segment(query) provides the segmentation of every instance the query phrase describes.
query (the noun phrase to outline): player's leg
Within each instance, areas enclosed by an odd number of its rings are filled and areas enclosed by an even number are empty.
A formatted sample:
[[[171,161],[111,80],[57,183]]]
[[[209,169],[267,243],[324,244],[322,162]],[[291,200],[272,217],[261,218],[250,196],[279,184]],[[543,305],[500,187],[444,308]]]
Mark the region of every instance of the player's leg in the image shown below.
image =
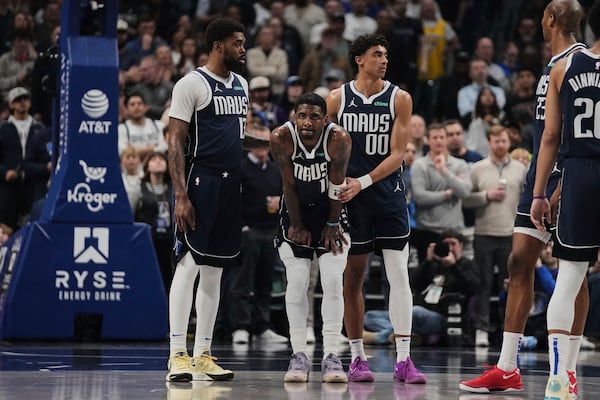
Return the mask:
[[[322,333],[323,335],[323,350],[324,356],[322,362],[322,382],[347,382],[347,377],[343,369],[342,364],[338,357],[338,348],[339,336],[341,332],[343,320],[344,303],[343,296],[343,273],[346,266],[347,254],[349,248],[350,238],[348,234],[345,234],[348,244],[343,247],[342,252],[335,255],[330,252],[324,254],[319,257],[319,266],[323,295],[321,307],[321,312],[323,323]]]
[[[531,228],[524,228],[513,234],[512,251],[508,259],[509,287],[505,315],[504,329],[502,345],[498,364],[475,379],[463,381],[459,384],[462,390],[479,393],[485,393],[493,391],[507,392],[512,391],[523,391],[523,385],[517,361],[520,342],[533,300],[535,264],[550,235],[542,233]]]
[[[397,355],[394,374],[394,379],[408,383],[426,383],[427,380],[424,374],[415,367],[410,357],[410,347],[412,328],[412,311],[413,303],[412,294],[409,282],[408,267],[409,247],[407,242],[402,250],[388,249],[383,249],[382,252],[386,273],[390,288],[389,303],[389,314],[394,330]]]
[[[575,288],[580,288],[587,272],[588,262],[584,261],[574,261],[559,259],[559,271],[555,288],[549,303],[547,312],[549,360],[550,366],[550,374],[546,389],[546,398],[557,397],[569,392],[569,378],[567,367],[570,349],[570,333],[573,326],[575,313],[575,300],[579,293]]]
[[[211,356],[211,347],[215,321],[219,306],[220,296],[221,279],[223,268],[206,265],[200,265],[200,276],[198,286],[196,293],[196,326],[194,350],[193,356],[194,372],[194,380],[231,380],[234,375],[232,371],[224,369],[215,363],[216,358]]]
[[[344,321],[349,341],[351,353],[351,362],[348,375],[350,381],[374,381],[374,374],[369,370],[362,337],[364,322],[364,302],[362,290],[366,275],[368,258],[368,254],[348,255],[346,268],[344,272],[343,285],[344,311]]]
[[[296,257],[290,244],[285,242],[280,245],[279,250],[280,257],[286,268],[286,276],[287,282],[285,300],[290,332],[290,338],[293,354],[287,371],[284,377],[284,381],[289,382],[307,382],[311,364],[308,354],[308,350],[306,336],[306,324],[308,312],[308,303],[307,292],[310,275],[310,259]]]
[[[201,242],[202,246],[198,245],[194,254],[198,265],[200,265],[199,282],[196,294],[196,309],[197,317],[193,364],[194,380],[229,380],[233,378],[233,372],[222,368],[215,362],[216,358],[211,356],[211,347],[216,317],[218,311],[220,299],[221,278],[224,267],[232,267],[239,264],[238,256],[240,252],[242,220],[241,211],[240,184],[238,176],[219,177],[211,176],[211,184],[202,189],[202,185],[198,186],[199,194],[198,199],[193,204],[196,211],[196,228],[191,235],[196,236],[196,241]],[[208,182],[208,176],[204,176],[204,185]],[[202,237],[198,238],[201,233]]]
[[[578,294],[575,300],[575,311],[573,324],[570,335],[569,342],[568,357],[566,363],[566,367],[569,380],[569,392],[572,399],[577,399],[578,393],[578,389],[576,371],[577,362],[582,340],[588,312],[589,308],[589,294],[587,282],[587,278],[584,279]]]
[[[351,351],[351,363],[349,367],[348,377],[350,381],[374,381],[374,376],[368,367],[362,336],[364,325],[364,300],[362,290],[367,271],[368,255],[373,249],[373,224],[372,217],[375,206],[368,194],[371,192],[362,193],[347,205],[349,219],[351,224],[351,233],[352,243],[349,251],[346,268],[344,272],[343,288],[344,304],[344,321]]]
[[[188,355],[186,343],[187,333],[193,297],[193,286],[199,271],[199,268],[194,261],[189,251],[177,264],[171,285],[171,289],[169,295],[169,321],[170,331],[169,335],[170,347],[170,355],[168,365],[169,371],[166,378],[169,381],[192,381],[192,371],[190,367],[191,360]]]

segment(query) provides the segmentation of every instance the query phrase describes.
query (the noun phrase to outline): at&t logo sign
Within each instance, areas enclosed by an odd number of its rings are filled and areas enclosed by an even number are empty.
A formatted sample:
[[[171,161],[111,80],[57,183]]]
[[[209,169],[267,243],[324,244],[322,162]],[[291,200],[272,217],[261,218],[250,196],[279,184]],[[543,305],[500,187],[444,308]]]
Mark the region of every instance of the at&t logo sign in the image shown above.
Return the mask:
[[[102,91],[98,89],[91,89],[84,94],[81,101],[81,106],[84,113],[90,118],[95,120],[82,120],[78,131],[79,133],[94,134],[108,134],[112,121],[106,120],[98,120],[101,118],[107,113],[109,106],[109,100],[106,94]]]

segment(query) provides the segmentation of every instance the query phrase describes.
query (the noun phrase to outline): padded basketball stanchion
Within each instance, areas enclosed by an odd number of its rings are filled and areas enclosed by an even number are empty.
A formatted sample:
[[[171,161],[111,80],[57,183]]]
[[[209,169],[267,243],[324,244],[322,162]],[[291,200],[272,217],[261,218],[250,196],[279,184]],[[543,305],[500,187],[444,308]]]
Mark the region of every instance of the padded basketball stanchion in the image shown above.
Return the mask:
[[[118,1],[89,1],[87,5],[78,0],[64,0],[61,18],[59,92],[59,121],[54,133],[60,135],[57,162],[40,221],[30,223],[16,233],[0,250],[0,338],[5,339],[77,339],[86,320],[97,333],[90,335],[100,339],[165,339],[168,329],[166,297],[148,225],[134,223],[122,181],[117,148],[118,136],[118,56],[116,36]],[[84,36],[91,28],[99,30]]]

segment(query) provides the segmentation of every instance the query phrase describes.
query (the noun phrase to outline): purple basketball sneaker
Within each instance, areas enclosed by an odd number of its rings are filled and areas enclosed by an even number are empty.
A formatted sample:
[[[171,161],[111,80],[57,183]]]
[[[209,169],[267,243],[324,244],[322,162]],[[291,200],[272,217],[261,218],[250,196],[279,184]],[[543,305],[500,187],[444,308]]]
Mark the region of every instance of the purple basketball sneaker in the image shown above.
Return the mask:
[[[349,369],[348,376],[349,381],[354,382],[374,382],[374,377],[373,373],[369,369],[367,360],[362,360],[360,357],[356,357],[350,365]]]
[[[426,376],[420,371],[416,368],[410,357],[407,357],[405,361],[400,361],[395,364],[394,373],[394,380],[410,384],[414,383],[418,383],[423,384],[427,382]]]

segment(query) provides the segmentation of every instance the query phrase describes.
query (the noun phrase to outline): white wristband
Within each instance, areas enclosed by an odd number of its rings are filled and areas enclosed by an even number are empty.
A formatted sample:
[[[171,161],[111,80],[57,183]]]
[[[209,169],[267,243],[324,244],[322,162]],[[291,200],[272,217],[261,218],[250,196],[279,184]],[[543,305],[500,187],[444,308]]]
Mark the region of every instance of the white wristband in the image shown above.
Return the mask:
[[[356,179],[360,182],[361,190],[363,190],[367,188],[372,185],[373,182],[371,176],[368,174],[366,174]]]
[[[346,186],[346,180],[344,180],[341,184],[337,185],[329,181],[328,196],[330,199],[334,200],[338,200],[338,195],[340,194],[341,190],[342,187]]]

